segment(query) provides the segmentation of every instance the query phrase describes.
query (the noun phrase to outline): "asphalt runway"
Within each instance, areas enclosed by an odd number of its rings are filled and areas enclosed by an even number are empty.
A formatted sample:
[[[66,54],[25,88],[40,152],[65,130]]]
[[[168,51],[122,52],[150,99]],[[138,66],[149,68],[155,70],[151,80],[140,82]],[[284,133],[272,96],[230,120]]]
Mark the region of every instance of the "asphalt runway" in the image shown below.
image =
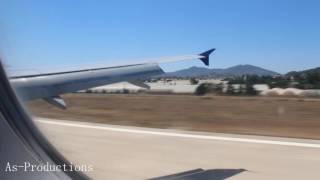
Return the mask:
[[[39,127],[48,138],[56,147],[62,153],[72,162],[79,165],[89,165],[93,166],[93,171],[86,173],[94,179],[147,179],[174,174],[197,169],[203,169],[202,177],[221,177],[233,179],[320,179],[320,140],[315,140],[239,135],[182,131],[110,125],[94,123],[37,118],[36,122]]]

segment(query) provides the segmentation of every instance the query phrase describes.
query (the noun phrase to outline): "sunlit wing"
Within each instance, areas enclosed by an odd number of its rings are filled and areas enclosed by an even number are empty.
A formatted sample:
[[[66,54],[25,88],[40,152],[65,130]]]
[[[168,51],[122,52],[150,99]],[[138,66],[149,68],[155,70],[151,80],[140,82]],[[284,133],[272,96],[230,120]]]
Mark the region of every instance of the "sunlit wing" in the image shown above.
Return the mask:
[[[10,81],[17,92],[23,100],[43,99],[56,106],[64,109],[66,106],[65,102],[60,97],[61,94],[69,93],[90,88],[114,83],[124,81],[133,81],[146,78],[157,75],[163,74],[165,72],[159,67],[159,63],[175,61],[200,59],[205,65],[209,65],[209,55],[216,49],[212,49],[197,55],[176,56],[157,59],[152,59],[148,62],[135,64],[125,65],[110,67],[102,67],[60,72],[38,74],[30,75],[16,76],[10,77]]]

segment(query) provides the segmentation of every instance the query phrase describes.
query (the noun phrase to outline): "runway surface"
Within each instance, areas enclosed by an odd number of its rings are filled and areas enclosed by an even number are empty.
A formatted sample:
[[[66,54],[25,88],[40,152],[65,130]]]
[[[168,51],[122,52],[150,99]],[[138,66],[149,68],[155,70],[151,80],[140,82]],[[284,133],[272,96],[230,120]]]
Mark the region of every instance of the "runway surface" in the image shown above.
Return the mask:
[[[271,137],[208,133],[135,127],[108,125],[104,124],[37,118],[36,122],[44,133],[60,152],[66,156],[71,162],[81,165],[92,165],[94,170],[86,174],[95,179],[145,179],[174,174],[201,168],[214,175],[218,171],[224,173],[230,179],[320,179],[320,140],[313,140]]]

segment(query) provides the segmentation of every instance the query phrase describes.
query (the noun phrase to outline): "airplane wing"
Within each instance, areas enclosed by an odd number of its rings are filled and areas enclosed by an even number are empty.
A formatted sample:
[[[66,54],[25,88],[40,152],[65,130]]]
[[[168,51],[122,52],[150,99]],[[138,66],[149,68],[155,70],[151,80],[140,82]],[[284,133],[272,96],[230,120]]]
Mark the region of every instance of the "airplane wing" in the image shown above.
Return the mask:
[[[41,74],[17,76],[10,77],[10,81],[22,100],[26,100],[43,99],[49,103],[63,109],[66,108],[66,104],[60,96],[62,94],[74,92],[90,88],[114,83],[124,81],[132,81],[162,74],[165,72],[159,67],[158,63],[173,61],[200,59],[205,65],[209,65],[209,55],[216,49],[211,49],[203,53],[196,55],[166,57],[165,61],[157,59],[153,59],[153,61],[149,62],[127,65],[108,67],[103,67],[60,72]]]

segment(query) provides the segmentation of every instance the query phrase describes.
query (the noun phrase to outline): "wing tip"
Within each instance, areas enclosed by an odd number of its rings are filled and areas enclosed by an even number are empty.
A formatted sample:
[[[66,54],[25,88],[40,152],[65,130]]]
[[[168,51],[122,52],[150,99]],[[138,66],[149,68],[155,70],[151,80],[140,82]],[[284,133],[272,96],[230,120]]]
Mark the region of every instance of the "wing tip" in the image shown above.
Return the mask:
[[[210,62],[209,64],[209,57],[212,52],[216,50],[217,49],[213,48],[211,49],[199,54],[199,55],[204,57],[198,58],[207,66],[209,66]]]

